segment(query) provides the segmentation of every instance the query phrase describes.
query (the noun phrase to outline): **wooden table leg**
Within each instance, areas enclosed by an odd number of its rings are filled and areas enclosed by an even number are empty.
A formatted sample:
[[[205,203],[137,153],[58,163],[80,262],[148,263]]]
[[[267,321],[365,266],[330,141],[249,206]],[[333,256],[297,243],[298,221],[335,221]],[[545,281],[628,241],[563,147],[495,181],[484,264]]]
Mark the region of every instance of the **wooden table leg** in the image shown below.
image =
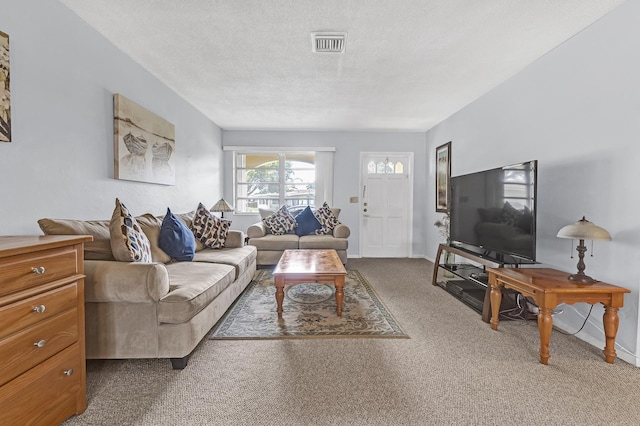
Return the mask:
[[[337,316],[342,316],[342,307],[344,296],[344,290],[345,276],[339,276],[334,279],[334,283],[336,291],[336,304]]]
[[[604,353],[606,362],[613,363],[616,357],[615,344],[615,340],[619,323],[619,318],[617,314],[618,308],[605,305],[605,311],[603,317],[603,321],[606,343],[603,353]]]
[[[283,310],[282,306],[284,298],[284,285],[285,287],[284,277],[276,277],[275,279],[276,295],[275,293],[277,304],[277,310],[278,318],[282,318]]]
[[[552,308],[544,308],[540,307],[539,311],[538,320],[538,326],[540,338],[540,352],[539,350],[540,363],[547,365],[550,357],[549,348],[550,338],[552,330],[553,325],[552,312]]]
[[[499,286],[491,284],[491,288],[490,295],[492,316],[491,317],[491,328],[497,331],[499,322],[499,309],[501,304],[502,294],[501,289]]]

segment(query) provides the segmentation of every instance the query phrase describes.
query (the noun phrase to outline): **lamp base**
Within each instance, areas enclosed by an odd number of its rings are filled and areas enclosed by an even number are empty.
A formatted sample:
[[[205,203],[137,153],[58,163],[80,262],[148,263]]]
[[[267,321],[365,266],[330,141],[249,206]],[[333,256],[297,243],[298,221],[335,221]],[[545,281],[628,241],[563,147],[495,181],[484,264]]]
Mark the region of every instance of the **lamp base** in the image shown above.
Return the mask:
[[[569,280],[572,281],[582,284],[592,284],[598,281],[587,275],[583,273],[576,273],[578,274],[573,274],[568,277]]]

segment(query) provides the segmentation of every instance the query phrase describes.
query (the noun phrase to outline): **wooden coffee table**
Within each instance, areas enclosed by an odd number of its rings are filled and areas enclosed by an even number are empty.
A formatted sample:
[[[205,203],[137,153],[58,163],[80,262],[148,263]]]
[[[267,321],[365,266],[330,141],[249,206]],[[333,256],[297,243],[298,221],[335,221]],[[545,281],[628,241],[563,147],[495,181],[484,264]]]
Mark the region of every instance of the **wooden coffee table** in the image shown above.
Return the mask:
[[[302,249],[298,250],[285,250],[273,273],[276,289],[276,296],[278,317],[282,318],[284,294],[285,284],[314,283],[326,283],[333,284],[335,288],[336,305],[337,316],[342,316],[343,289],[347,272],[335,250],[319,250]]]

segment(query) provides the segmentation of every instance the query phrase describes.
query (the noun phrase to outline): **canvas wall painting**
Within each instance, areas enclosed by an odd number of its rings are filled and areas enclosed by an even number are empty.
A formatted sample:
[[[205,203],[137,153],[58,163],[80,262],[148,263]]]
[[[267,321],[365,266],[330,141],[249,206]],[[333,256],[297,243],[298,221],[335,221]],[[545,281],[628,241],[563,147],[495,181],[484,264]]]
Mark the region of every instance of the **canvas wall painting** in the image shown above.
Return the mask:
[[[114,113],[115,165],[114,178],[119,179],[169,185],[175,185],[175,129],[173,124],[150,111],[119,94],[114,94]]]
[[[10,98],[10,71],[9,36],[0,30],[0,142],[11,142],[11,121]]]

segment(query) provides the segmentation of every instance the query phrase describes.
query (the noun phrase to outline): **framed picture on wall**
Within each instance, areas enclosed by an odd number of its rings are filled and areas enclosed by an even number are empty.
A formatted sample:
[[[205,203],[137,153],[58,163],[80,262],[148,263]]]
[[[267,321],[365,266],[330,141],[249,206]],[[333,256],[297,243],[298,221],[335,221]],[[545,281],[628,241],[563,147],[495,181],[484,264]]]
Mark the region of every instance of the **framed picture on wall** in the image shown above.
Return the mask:
[[[9,36],[0,30],[0,142],[11,142],[11,121],[10,98],[10,89]]]
[[[114,133],[115,145],[114,149],[115,159],[114,179],[118,179],[169,185],[175,185],[175,129],[174,125],[161,117],[128,99],[120,94],[114,94]]]
[[[451,170],[451,141],[436,148],[436,212],[442,212],[447,213],[449,210],[450,186]]]

